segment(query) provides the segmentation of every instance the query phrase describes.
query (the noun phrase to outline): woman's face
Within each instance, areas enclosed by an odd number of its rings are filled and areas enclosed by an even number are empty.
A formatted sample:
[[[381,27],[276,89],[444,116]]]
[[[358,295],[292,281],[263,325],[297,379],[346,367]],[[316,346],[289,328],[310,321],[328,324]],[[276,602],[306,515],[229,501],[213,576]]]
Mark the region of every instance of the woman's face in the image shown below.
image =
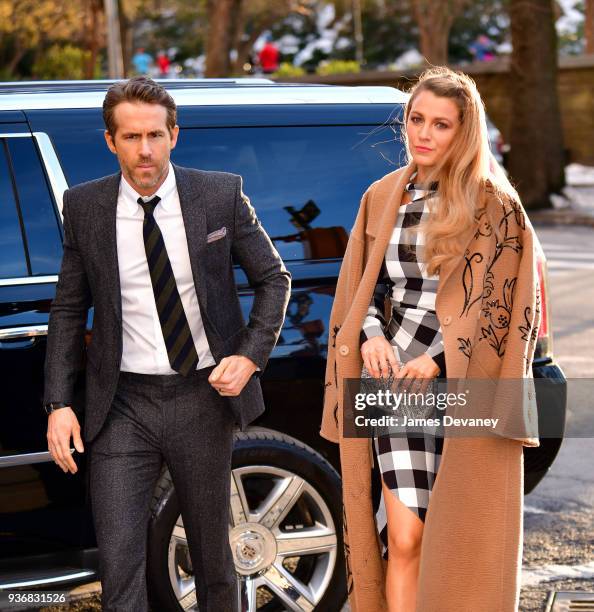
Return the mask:
[[[413,160],[417,165],[422,176],[437,164],[444,156],[448,150],[460,125],[458,107],[452,99],[438,96],[427,90],[423,90],[414,100],[406,125],[407,134],[410,150]]]

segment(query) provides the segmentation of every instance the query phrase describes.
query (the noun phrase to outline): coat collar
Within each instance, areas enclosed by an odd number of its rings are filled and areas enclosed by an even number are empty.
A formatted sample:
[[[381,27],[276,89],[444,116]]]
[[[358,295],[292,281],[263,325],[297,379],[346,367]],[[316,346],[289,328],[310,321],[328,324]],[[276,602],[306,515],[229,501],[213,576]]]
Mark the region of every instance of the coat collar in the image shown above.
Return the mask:
[[[182,167],[172,163],[176,182],[185,229],[193,277],[201,310],[206,312],[207,295],[202,267],[203,261],[203,252],[207,244],[207,228],[206,209],[207,173]],[[101,214],[94,214],[95,237],[98,251],[108,279],[109,297],[115,310],[118,322],[121,325],[121,290],[117,250],[116,227],[117,202],[122,174],[120,171],[101,180],[95,195],[95,204],[102,208]]]
[[[369,258],[370,262],[376,259],[382,260],[388,245],[406,187],[410,181],[411,177],[417,170],[416,164],[411,162],[399,171],[392,191],[386,200],[389,204],[383,208],[379,229],[371,252]],[[453,257],[447,263],[443,264],[439,276],[439,288],[445,285],[450,276],[461,261]],[[465,253],[475,234],[475,229],[474,227],[463,247],[462,253]],[[379,269],[370,271],[370,273],[377,275]],[[477,217],[476,224],[478,226],[479,221]]]

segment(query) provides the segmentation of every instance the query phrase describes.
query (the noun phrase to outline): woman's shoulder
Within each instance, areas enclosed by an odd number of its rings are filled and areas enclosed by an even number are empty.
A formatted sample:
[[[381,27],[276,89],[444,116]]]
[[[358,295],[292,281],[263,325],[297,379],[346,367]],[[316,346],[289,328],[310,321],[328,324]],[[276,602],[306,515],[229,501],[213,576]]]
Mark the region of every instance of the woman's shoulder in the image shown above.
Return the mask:
[[[403,174],[408,170],[406,166],[395,170],[385,175],[372,183],[365,192],[362,199],[362,206],[365,216],[370,220],[380,216],[385,208],[386,202],[395,196],[395,192],[397,185]]]
[[[522,230],[526,230],[526,222],[527,218],[525,210],[518,196],[514,192],[510,192],[498,187],[492,180],[486,180],[484,190],[484,206],[492,217],[500,223],[505,220],[509,223],[516,225]]]
[[[371,184],[366,191],[366,194],[375,197],[389,194],[394,188],[400,178],[407,168],[405,166],[388,173]]]

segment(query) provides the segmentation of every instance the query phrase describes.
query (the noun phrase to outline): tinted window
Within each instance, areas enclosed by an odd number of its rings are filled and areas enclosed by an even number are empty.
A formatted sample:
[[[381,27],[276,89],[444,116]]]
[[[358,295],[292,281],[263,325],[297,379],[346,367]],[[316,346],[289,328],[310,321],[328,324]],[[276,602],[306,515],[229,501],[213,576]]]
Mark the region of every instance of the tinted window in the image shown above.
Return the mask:
[[[32,275],[55,274],[59,272],[62,249],[60,232],[54,205],[34,142],[32,138],[14,138],[7,139],[17,190],[17,194],[24,225]]]
[[[7,160],[6,140],[0,140],[0,277],[5,278],[27,276],[28,272],[22,238],[22,234],[15,201],[12,181]]]
[[[264,227],[284,260],[311,258],[317,259],[342,256],[363,193],[372,182],[401,165],[403,158],[402,147],[389,127],[357,126],[325,126],[321,127],[182,129],[172,160],[183,166],[232,172],[243,176],[245,193],[249,196]]]

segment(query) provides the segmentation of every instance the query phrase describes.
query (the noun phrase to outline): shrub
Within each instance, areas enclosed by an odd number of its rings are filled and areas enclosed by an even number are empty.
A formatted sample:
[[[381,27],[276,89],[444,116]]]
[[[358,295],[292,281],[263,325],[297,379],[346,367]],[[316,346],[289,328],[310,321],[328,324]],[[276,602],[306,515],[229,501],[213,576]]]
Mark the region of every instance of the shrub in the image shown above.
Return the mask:
[[[324,76],[326,75],[339,74],[356,73],[360,72],[360,66],[358,62],[351,60],[331,60],[329,61],[321,62],[316,69],[316,74]]]
[[[56,44],[50,47],[33,65],[33,74],[41,80],[49,79],[52,80],[76,80],[84,78],[84,63],[90,56],[90,51],[86,51],[72,45],[61,46]],[[100,70],[99,59],[98,57],[94,72],[94,78],[100,77]]]
[[[270,76],[277,78],[283,78],[297,77],[301,76],[305,74],[305,70],[299,66],[295,66],[288,62],[282,62],[277,71]]]

